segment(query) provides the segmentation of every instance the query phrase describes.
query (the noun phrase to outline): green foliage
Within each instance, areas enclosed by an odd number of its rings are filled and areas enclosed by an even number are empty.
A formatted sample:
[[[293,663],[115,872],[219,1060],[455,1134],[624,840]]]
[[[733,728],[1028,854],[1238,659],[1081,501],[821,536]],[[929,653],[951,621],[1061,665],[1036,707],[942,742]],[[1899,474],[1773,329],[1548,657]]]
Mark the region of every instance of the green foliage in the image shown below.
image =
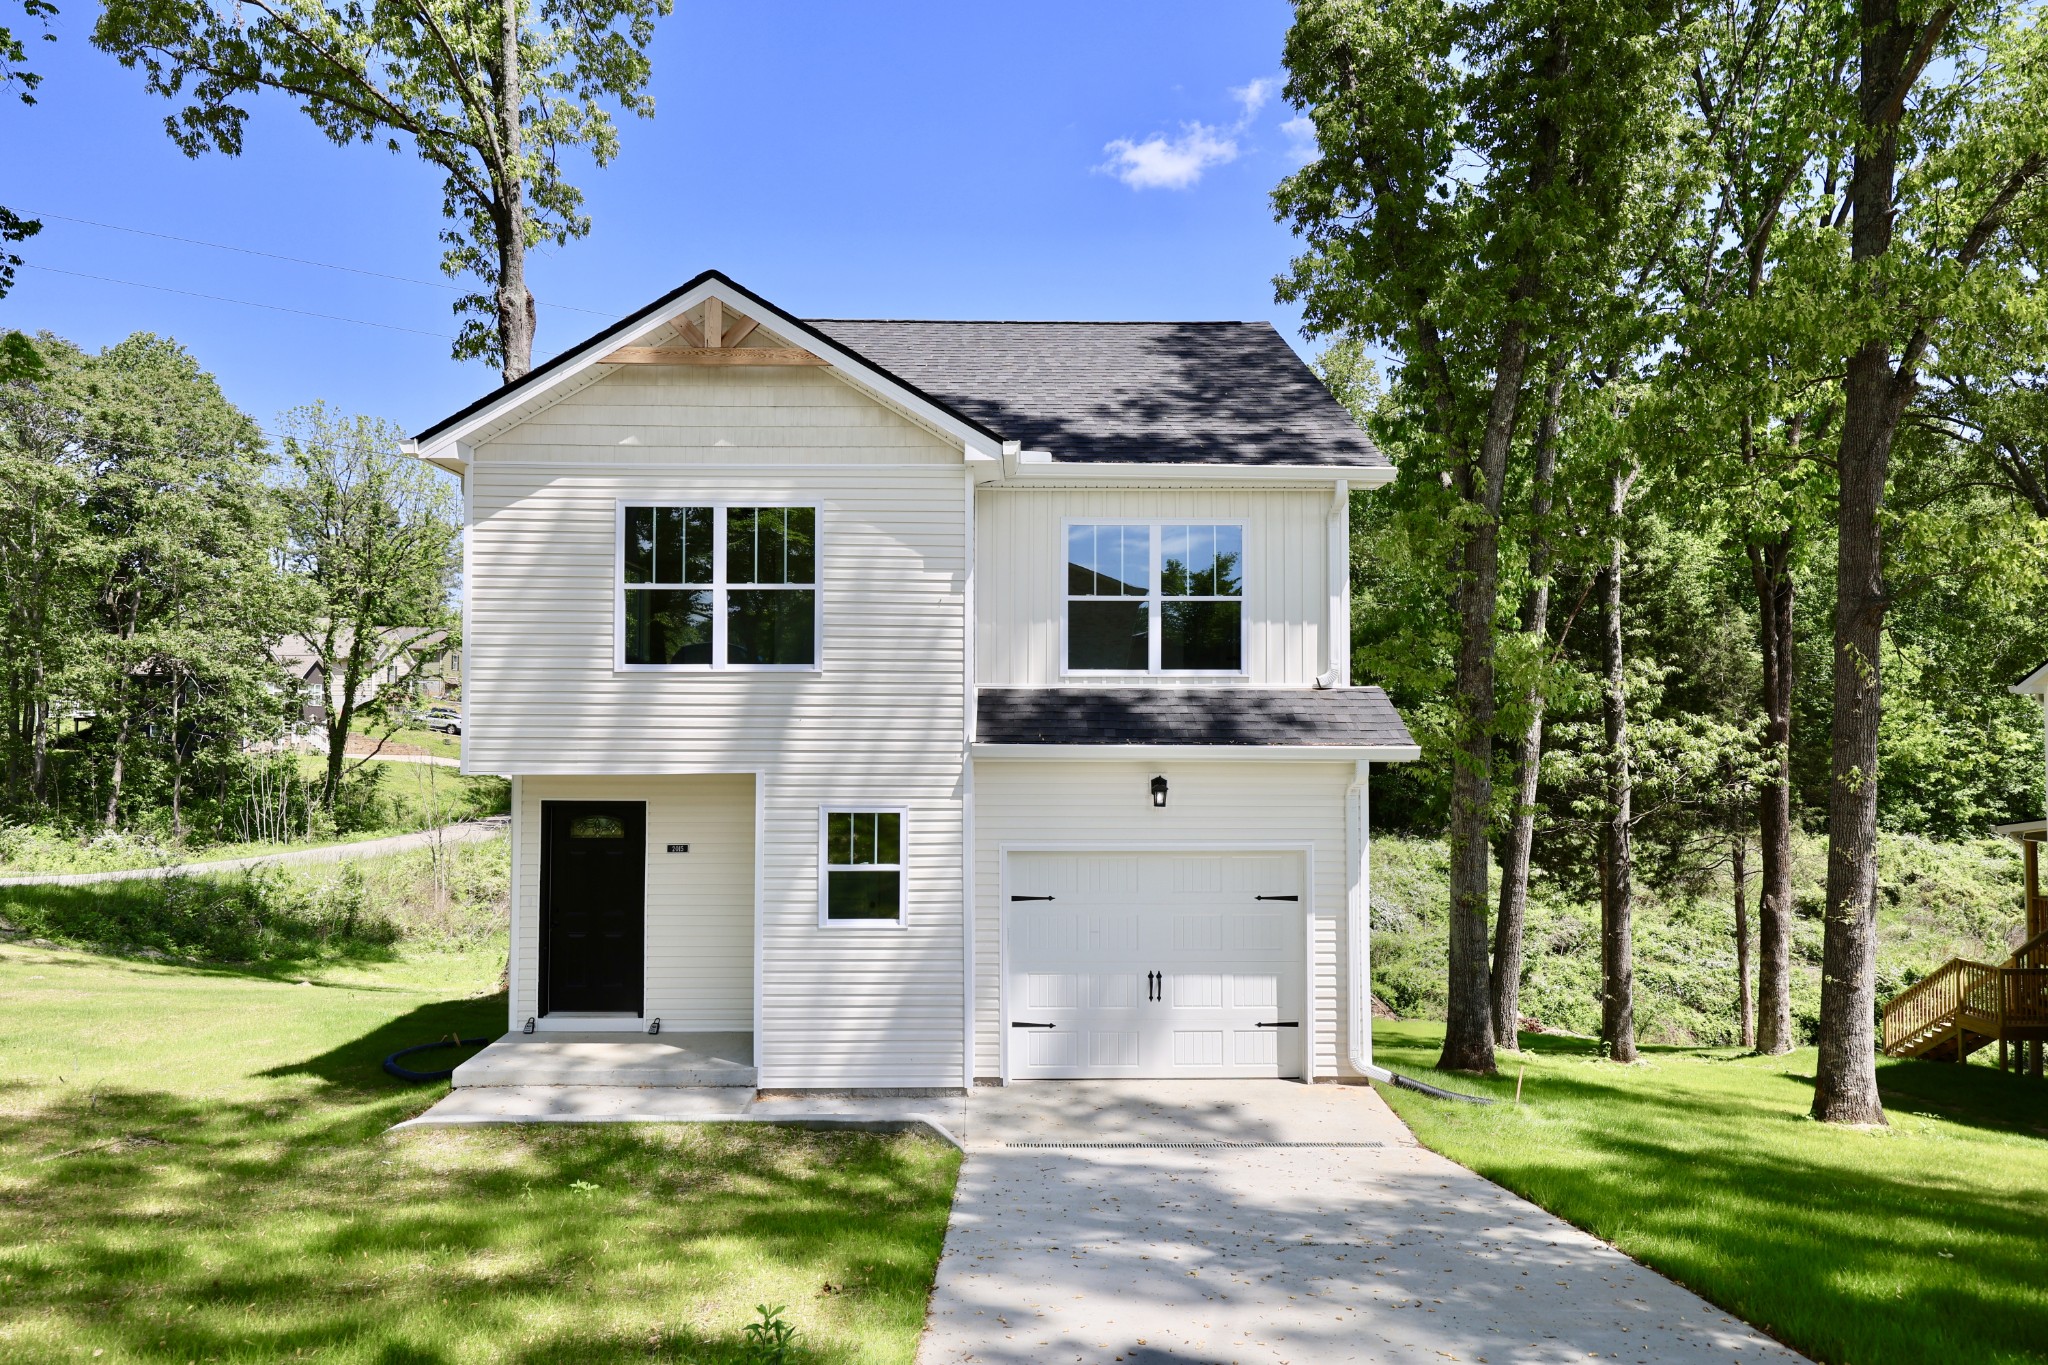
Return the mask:
[[[669,13],[672,0],[405,0],[368,7],[311,0],[248,0],[226,9],[204,0],[106,0],[93,41],[129,68],[141,67],[148,91],[185,102],[164,124],[173,141],[188,155],[240,153],[252,96],[265,89],[287,96],[336,145],[381,143],[395,153],[405,146],[443,173],[444,272],[475,277],[482,288],[455,304],[464,322],[453,351],[458,358],[480,357],[503,366],[509,379],[527,370],[533,329],[523,263],[526,250],[546,242],[563,245],[590,232],[581,192],[566,178],[566,155],[581,149],[600,167],[617,155],[618,139],[607,105],[644,117],[654,110],[646,87],[654,20]]]
[[[323,959],[384,958],[402,941],[426,948],[451,949],[484,943],[504,932],[509,877],[506,841],[490,840],[331,863],[262,865],[245,871],[124,880],[75,886],[43,885],[0,887],[0,917],[22,932],[61,944],[211,963],[305,963]]]
[[[747,1324],[743,1329],[748,1365],[790,1365],[793,1342],[798,1330],[783,1318],[785,1306],[770,1307],[764,1304],[756,1307],[758,1320]]]
[[[2002,959],[2022,921],[2020,871],[2015,846],[1999,838],[1945,844],[1913,835],[1885,834],[1880,841],[1878,997],[1888,998],[1952,956]],[[1644,1042],[1725,1045],[1737,1034],[1731,878],[1725,857],[1717,863],[1695,867],[1681,880],[1638,888],[1635,921],[1638,1029]],[[1371,921],[1373,992],[1403,1017],[1439,1018],[1445,1006],[1444,926],[1448,908],[1444,846],[1441,841],[1378,836],[1373,845]],[[1594,887],[1546,872],[1540,856],[1531,880],[1520,1003],[1523,1014],[1550,1030],[1589,1035],[1599,1029],[1599,907]],[[1794,840],[1793,1017],[1800,1036],[1811,1042],[1818,1018],[1822,906],[1826,871],[1824,838],[1802,834]]]

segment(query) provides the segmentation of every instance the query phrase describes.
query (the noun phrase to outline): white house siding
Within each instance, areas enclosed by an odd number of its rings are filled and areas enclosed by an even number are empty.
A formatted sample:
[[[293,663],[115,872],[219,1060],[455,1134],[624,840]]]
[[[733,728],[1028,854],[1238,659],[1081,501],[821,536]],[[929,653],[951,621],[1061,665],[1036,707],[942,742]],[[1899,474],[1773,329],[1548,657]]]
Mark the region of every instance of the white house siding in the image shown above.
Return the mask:
[[[1249,685],[1270,687],[1307,686],[1330,665],[1323,657],[1329,610],[1326,543],[1331,498],[1327,486],[1320,490],[1023,489],[987,488],[977,500],[977,682],[982,686],[1058,686],[1061,678],[1061,624],[1065,607],[1065,522],[1078,519],[1243,521],[1246,525],[1244,581]]]
[[[1172,845],[1217,851],[1252,844],[1314,845],[1310,889],[1314,1071],[1324,1080],[1339,1073],[1345,1033],[1346,794],[1357,770],[1353,763],[1229,761],[1177,761],[1170,758],[1140,762],[978,759],[976,769],[976,1051],[973,1068],[978,1079],[1000,1076],[1002,945],[1001,848],[1006,844],[1090,846],[1100,848]],[[1155,774],[1169,779],[1169,801],[1163,810],[1150,805],[1149,782]]]
[[[476,449],[471,465],[466,763],[474,770],[524,774],[640,777],[692,773],[758,773],[760,941],[757,1062],[763,1087],[958,1086],[963,1070],[960,836],[965,642],[965,475],[959,451],[823,373],[806,370],[625,367]],[[615,505],[634,497],[818,504],[822,670],[816,673],[620,672],[613,669]],[[908,808],[905,928],[821,928],[817,921],[818,807],[824,803]]]
[[[540,906],[541,802],[551,800],[641,800],[647,803],[645,1016],[661,1019],[666,1030],[748,1030],[753,1019],[754,778],[744,775],[684,777],[525,777],[521,782],[518,900],[513,912],[511,1016],[514,1028],[537,1013]],[[671,842],[690,845],[687,855],[664,852]]]

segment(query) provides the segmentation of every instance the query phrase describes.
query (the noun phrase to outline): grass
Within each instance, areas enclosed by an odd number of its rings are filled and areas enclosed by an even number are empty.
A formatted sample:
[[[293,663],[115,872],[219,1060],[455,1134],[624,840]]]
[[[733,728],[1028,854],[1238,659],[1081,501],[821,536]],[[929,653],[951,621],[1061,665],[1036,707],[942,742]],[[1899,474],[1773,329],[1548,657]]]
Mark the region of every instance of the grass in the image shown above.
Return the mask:
[[[43,825],[0,826],[0,874],[83,873],[161,866],[188,861],[222,861],[304,848],[359,842],[509,811],[509,785],[504,778],[484,775],[465,776],[438,765],[370,760],[349,780],[341,828],[321,817],[310,837],[301,830],[290,841],[174,838],[166,830],[74,831]],[[324,760],[302,754],[296,763],[301,778],[310,788],[324,771]],[[169,818],[161,811],[150,813],[160,821]]]
[[[1829,1127],[1808,1119],[1815,1056],[1811,1048],[1776,1057],[1747,1056],[1734,1049],[1646,1048],[1640,1065],[1610,1065],[1584,1040],[1523,1035],[1523,1055],[1502,1054],[1502,1075],[1443,1082],[1505,1101],[1487,1108],[1446,1103],[1388,1087],[1382,1092],[1425,1144],[1603,1238],[1818,1361],[1876,1365],[2048,1361],[2048,1277],[2043,1268],[2044,1230],[2048,1230],[2048,1087],[1987,1068],[1881,1060],[1879,1078],[1891,1126],[1869,1131]],[[1443,1035],[1440,1024],[1374,1024],[1374,1051],[1381,1064],[1428,1079]],[[1514,1105],[1515,1072],[1526,1065],[1522,1105]]]
[[[0,949],[0,1360],[421,1362],[746,1361],[741,1330],[759,1304],[787,1304],[800,1362],[910,1361],[946,1222],[957,1154],[931,1139],[736,1127],[654,1126],[384,1130],[439,1098],[445,1086],[404,1086],[381,1073],[379,1059],[404,1044],[500,1030],[505,1002],[488,991],[502,961],[503,941],[463,951],[409,953],[392,961],[238,969],[169,965],[18,946]]]

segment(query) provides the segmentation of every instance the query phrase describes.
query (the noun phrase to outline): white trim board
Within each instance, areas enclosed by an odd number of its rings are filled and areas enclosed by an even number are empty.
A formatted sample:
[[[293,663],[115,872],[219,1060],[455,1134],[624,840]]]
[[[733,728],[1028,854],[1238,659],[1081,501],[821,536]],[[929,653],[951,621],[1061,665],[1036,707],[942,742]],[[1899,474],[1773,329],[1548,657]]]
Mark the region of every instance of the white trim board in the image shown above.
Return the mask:
[[[976,759],[1061,761],[1090,760],[1130,762],[1134,760],[1157,762],[1207,760],[1282,762],[1398,762],[1419,760],[1420,746],[1264,745],[1234,744],[1014,744],[977,742],[971,748]]]

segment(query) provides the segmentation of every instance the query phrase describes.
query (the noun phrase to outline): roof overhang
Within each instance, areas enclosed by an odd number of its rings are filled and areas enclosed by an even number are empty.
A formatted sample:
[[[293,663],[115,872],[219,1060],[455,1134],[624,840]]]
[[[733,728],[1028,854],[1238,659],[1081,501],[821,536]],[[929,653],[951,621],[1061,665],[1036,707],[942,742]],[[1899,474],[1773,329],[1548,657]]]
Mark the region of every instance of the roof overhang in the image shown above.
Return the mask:
[[[1168,479],[1177,484],[1197,483],[1223,485],[1269,484],[1326,485],[1341,481],[1361,490],[1379,489],[1395,481],[1399,470],[1393,466],[1366,465],[1198,463],[1171,461],[1118,462],[1056,460],[1048,451],[1012,451],[1004,458],[1000,474],[992,468],[986,477],[1007,482],[1047,485],[1068,484],[1140,484]]]
[[[965,459],[999,460],[1003,443],[1000,436],[842,345],[714,270],[703,274],[417,435],[409,451],[450,472],[463,473],[469,463],[468,447],[544,406],[567,387],[591,383],[623,367],[603,358],[621,348],[642,345],[672,330],[680,315],[714,297],[778,335],[798,340],[825,363],[830,372],[959,444]]]
[[[2048,819],[2033,819],[1992,826],[1992,830],[1996,834],[2022,842],[2039,840],[2048,835]]]
[[[1161,762],[1176,760],[1292,762],[1402,762],[1420,759],[1419,746],[1375,745],[1131,744],[975,743],[970,747],[974,758],[1075,761],[1134,761]]]
[[[2009,688],[2011,692],[2022,695],[2048,696],[2048,660],[2044,662],[2020,681]]]

